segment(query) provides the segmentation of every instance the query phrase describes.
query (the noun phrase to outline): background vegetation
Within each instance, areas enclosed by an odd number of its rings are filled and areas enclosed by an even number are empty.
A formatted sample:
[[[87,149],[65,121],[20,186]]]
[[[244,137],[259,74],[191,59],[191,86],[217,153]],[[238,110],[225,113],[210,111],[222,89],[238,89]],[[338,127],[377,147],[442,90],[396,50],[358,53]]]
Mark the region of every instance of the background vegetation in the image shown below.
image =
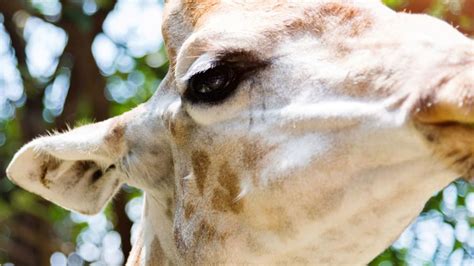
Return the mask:
[[[17,265],[122,265],[130,249],[136,226],[140,218],[141,192],[127,186],[100,215],[88,217],[72,213],[16,187],[5,177],[4,170],[15,152],[29,140],[52,129],[64,129],[69,125],[101,120],[124,112],[150,98],[167,71],[167,60],[164,52],[160,30],[162,0],[0,0],[0,265],[11,261]],[[474,228],[474,188],[460,181],[453,184],[430,200],[421,216],[414,222],[394,245],[371,263],[374,265],[423,264],[447,264],[474,263]],[[414,12],[426,12],[447,20],[468,35],[474,35],[474,0],[384,0],[393,9]]]

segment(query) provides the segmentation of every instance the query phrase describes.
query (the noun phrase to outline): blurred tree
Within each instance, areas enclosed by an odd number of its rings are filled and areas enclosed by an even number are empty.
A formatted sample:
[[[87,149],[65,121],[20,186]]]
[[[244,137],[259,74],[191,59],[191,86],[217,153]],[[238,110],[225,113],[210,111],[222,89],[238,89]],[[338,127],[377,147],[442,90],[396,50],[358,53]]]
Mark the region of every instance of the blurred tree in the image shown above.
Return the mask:
[[[85,263],[114,265],[122,264],[130,249],[130,239],[139,220],[141,200],[139,191],[126,187],[101,214],[91,217],[87,217],[69,212],[16,187],[5,178],[4,170],[14,153],[25,143],[35,137],[53,129],[65,130],[68,126],[101,120],[124,112],[150,97],[167,71],[167,62],[160,33],[162,0],[62,0],[0,0],[0,263],[13,262],[17,265],[81,265]],[[429,222],[436,220],[446,234],[454,239],[455,231],[465,228],[465,220],[470,226],[474,216],[465,215],[463,219],[456,218],[460,210],[466,212],[474,208],[474,189],[459,181],[427,203],[424,214],[408,229],[397,243],[372,262],[373,265],[406,264],[412,262],[428,263],[436,258],[458,258],[462,249],[461,259],[471,257],[471,248],[468,238],[459,237],[447,248],[434,247],[437,255],[425,256],[417,251],[423,242],[416,239],[424,230],[419,228],[432,228]],[[395,9],[411,12],[424,12],[440,17],[457,26],[464,33],[474,35],[474,0],[383,0],[386,4]],[[468,233],[472,231],[472,247],[474,247],[474,231],[467,229]]]
[[[105,10],[92,18],[84,18],[92,21],[92,26],[88,29],[80,28],[81,24],[77,23],[78,19],[74,14],[83,14],[76,4],[70,4],[65,16],[54,23],[68,32],[69,40],[66,50],[62,57],[62,61],[59,65],[58,70],[65,68],[72,68],[71,96],[61,119],[57,120],[56,127],[65,128],[65,122],[74,122],[74,114],[76,113],[78,94],[84,92],[83,97],[88,97],[87,101],[94,103],[94,112],[97,117],[102,119],[107,117],[107,102],[102,95],[102,91],[105,85],[104,79],[96,66],[89,47],[94,37],[100,30],[107,11]],[[27,72],[26,65],[28,59],[25,52],[26,45],[23,32],[27,19],[32,16],[38,16],[43,17],[47,20],[53,20],[43,15],[30,3],[23,1],[7,1],[1,0],[0,9],[3,15],[4,26],[10,37],[13,50],[17,60],[27,95],[25,106],[17,116],[17,120],[21,130],[21,142],[25,142],[44,132],[50,126],[43,122],[43,97],[41,86],[48,83],[36,80]],[[59,249],[58,242],[54,236],[51,221],[28,211],[15,210],[10,217],[2,222],[3,229],[9,231],[8,238],[4,240],[1,246],[10,260],[22,265],[47,265],[52,252]],[[39,202],[41,209],[46,209],[50,204],[35,198]],[[13,206],[12,198],[2,194],[9,201]],[[8,194],[20,193],[15,190]],[[71,65],[70,60],[75,60],[74,65]],[[8,158],[2,158],[3,162],[7,162]]]
[[[3,16],[4,27],[10,38],[10,43],[18,64],[25,91],[25,102],[17,114],[15,121],[2,121],[7,132],[9,127],[17,127],[17,131],[13,133],[17,141],[0,159],[4,170],[13,151],[18,148],[20,143],[25,143],[49,129],[55,128],[61,130],[66,129],[68,124],[73,125],[78,119],[97,120],[105,120],[110,114],[110,105],[104,94],[104,89],[106,85],[106,77],[102,75],[94,59],[91,48],[96,36],[102,31],[102,25],[107,15],[115,5],[115,1],[100,1],[88,4],[95,5],[93,14],[86,14],[87,1],[66,1],[61,4],[59,12],[54,12],[60,3],[56,1],[44,1],[0,0],[0,11]],[[54,250],[60,250],[59,242],[53,235],[52,224],[50,218],[33,212],[27,209],[39,205],[39,210],[47,211],[51,204],[37,198],[33,198],[36,203],[28,207],[23,211],[12,208],[10,215],[0,220],[3,229],[9,232],[2,235],[4,240],[0,247],[5,253],[0,261],[8,257],[12,261],[22,265],[48,265],[50,256]],[[29,70],[28,45],[25,31],[28,21],[40,18],[44,24],[50,23],[67,33],[68,40],[63,52],[59,54],[57,65],[50,76],[34,76]],[[67,90],[68,96],[64,104],[53,124],[45,104],[47,87],[55,85],[56,79],[65,74],[70,78]],[[114,200],[116,226],[120,231],[123,239],[129,240],[131,223],[125,212],[126,196],[122,193]],[[1,195],[8,205],[14,206],[17,199],[13,196],[32,198],[34,196],[13,189]],[[123,252],[127,254],[131,247],[129,241],[122,241]],[[2,183],[9,183],[5,179]],[[72,252],[66,248],[65,252]]]

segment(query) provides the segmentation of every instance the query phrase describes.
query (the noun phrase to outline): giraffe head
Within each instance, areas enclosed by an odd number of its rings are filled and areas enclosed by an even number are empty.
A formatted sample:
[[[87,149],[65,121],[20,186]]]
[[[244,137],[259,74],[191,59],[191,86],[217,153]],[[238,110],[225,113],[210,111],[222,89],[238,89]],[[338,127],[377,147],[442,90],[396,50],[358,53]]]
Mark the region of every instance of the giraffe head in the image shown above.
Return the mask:
[[[170,0],[166,3],[163,31],[170,60],[169,72],[154,96],[146,103],[121,116],[59,134],[39,138],[24,146],[17,154],[7,170],[8,176],[19,185],[64,207],[89,214],[98,212],[124,182],[142,189],[146,196],[143,218],[143,235],[130,259],[155,265],[159,262],[188,263],[312,263],[327,264],[368,262],[391,243],[420,211],[428,198],[460,175],[472,176],[474,144],[470,137],[474,132],[467,124],[474,122],[472,95],[474,91],[474,43],[445,23],[427,16],[395,13],[376,1],[315,0],[311,1],[204,1]]]

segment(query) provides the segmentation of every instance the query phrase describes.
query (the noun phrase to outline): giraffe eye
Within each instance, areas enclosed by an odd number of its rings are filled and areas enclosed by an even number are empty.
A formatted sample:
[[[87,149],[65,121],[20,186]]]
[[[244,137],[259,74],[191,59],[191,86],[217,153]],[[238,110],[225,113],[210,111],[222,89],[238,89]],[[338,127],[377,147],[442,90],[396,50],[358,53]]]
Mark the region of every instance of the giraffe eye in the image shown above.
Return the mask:
[[[231,95],[237,87],[238,83],[238,73],[232,67],[225,65],[219,65],[200,73],[198,73],[191,77],[188,84],[188,88],[185,94],[185,98],[194,103],[201,103],[214,104],[222,101]]]

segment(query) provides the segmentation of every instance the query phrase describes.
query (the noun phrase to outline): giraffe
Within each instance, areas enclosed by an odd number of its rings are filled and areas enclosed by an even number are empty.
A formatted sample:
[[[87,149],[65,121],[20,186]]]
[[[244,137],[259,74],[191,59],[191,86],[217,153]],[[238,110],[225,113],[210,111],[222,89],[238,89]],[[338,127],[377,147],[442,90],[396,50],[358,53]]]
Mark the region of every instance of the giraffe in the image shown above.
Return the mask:
[[[378,1],[363,0],[261,1],[211,0],[168,0],[165,4],[163,33],[170,62],[169,72],[154,96],[147,102],[120,116],[65,132],[38,138],[27,144],[16,154],[7,170],[8,177],[18,185],[66,208],[87,214],[98,213],[124,183],[143,189],[145,201],[140,235],[128,259],[128,265],[273,264],[315,264],[322,265],[365,264],[389,246],[421,211],[425,203],[431,196],[461,175],[468,179],[474,175],[473,136],[474,43],[449,25],[432,17],[394,12]]]

